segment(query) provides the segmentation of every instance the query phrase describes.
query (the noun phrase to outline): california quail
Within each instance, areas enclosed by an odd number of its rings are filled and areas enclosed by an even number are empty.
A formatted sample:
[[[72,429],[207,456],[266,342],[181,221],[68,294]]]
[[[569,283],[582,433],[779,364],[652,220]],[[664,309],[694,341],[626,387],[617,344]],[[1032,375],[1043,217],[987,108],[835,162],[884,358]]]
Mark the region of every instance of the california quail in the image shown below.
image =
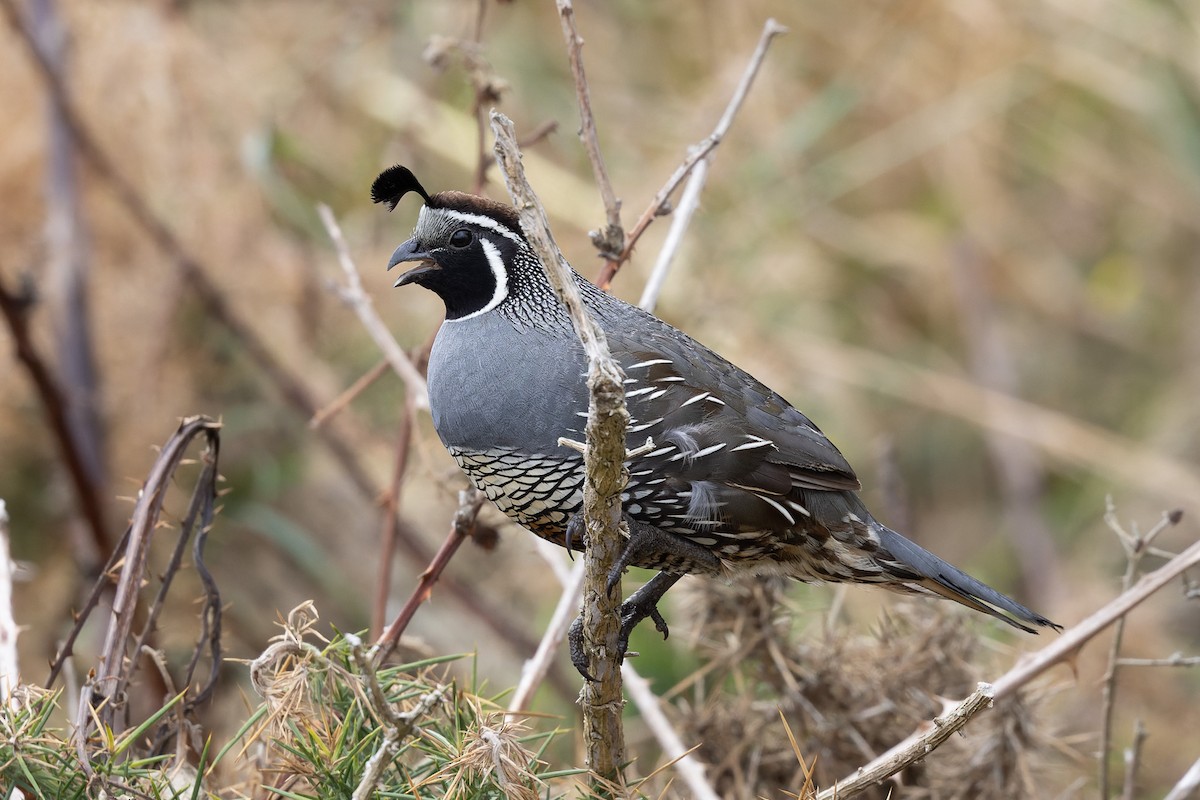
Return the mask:
[[[1028,632],[1055,624],[947,563],[875,520],[858,497],[859,479],[838,450],[805,415],[753,377],[663,321],[603,292],[575,273],[585,303],[606,334],[609,348],[625,374],[631,449],[651,437],[657,448],[633,461],[622,501],[631,536],[620,562],[660,572],[622,606],[622,649],[634,624],[649,616],[667,633],[655,603],[685,573],[725,576],[740,572],[783,574],[805,582],[839,581],[874,584],[898,591],[941,595]],[[560,436],[582,440],[587,413],[586,360],[571,323],[525,239],[514,208],[488,199],[449,190],[430,196],[407,168],[395,166],[382,173],[372,185],[372,199],[393,209],[405,194],[415,190],[424,200],[413,236],[394,251],[387,267],[416,262],[394,285],[417,283],[442,298],[447,312],[429,358],[428,383],[433,422],[443,443],[474,484],[514,521],[556,544],[582,550],[584,537],[570,535],[582,503],[583,467],[580,454],[557,444]],[[577,667],[587,659],[573,651]]]

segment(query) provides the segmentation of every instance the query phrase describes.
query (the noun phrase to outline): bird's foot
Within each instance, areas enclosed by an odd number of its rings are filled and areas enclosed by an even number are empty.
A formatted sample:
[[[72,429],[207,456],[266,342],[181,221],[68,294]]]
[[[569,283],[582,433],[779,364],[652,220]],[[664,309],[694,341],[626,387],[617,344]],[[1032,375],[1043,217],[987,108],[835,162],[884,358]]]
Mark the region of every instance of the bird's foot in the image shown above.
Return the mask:
[[[623,660],[627,653],[630,634],[642,620],[649,618],[654,621],[656,630],[666,639],[670,633],[667,623],[657,608],[658,603],[669,588],[683,576],[677,574],[659,573],[622,603],[619,610],[620,622],[617,645],[618,661]],[[567,635],[572,663],[583,677],[590,681],[596,680],[589,671],[588,649],[585,642],[582,614],[572,624]]]

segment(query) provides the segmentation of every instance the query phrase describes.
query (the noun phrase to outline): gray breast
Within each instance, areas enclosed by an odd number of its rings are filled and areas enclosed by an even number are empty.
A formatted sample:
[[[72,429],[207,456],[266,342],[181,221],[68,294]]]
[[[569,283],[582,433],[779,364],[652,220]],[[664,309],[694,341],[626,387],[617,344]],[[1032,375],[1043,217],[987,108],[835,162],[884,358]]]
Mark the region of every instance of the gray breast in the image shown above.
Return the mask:
[[[533,454],[569,456],[556,442],[562,436],[582,440],[587,406],[586,365],[582,347],[574,337],[532,328],[518,329],[500,314],[492,313],[444,323],[439,331],[429,360],[428,381],[435,429],[446,446],[468,451],[507,449]]]

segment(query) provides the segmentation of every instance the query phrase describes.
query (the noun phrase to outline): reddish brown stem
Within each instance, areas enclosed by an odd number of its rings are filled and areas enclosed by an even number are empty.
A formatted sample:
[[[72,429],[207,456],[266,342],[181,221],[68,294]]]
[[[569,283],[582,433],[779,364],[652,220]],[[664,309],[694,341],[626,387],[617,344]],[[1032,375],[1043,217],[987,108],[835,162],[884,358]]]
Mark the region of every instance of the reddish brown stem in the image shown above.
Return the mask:
[[[461,494],[460,506],[452,521],[447,538],[419,579],[416,588],[396,618],[377,643],[376,663],[380,663],[392,653],[419,606],[431,597],[433,588],[448,564],[463,542],[472,535],[478,513],[484,497],[472,489]]]
[[[405,408],[400,423],[396,448],[396,459],[391,487],[384,501],[384,509],[379,571],[370,631],[370,639],[377,640],[385,622],[387,602],[390,592],[391,573],[396,547],[396,522],[399,510],[399,497],[407,471],[414,421],[415,409],[410,402]]]
[[[0,281],[0,308],[13,337],[17,358],[25,367],[36,388],[43,410],[66,465],[83,516],[98,554],[107,553],[111,547],[106,527],[104,506],[96,487],[91,480],[76,439],[72,434],[67,412],[67,405],[57,381],[35,347],[29,334],[27,322],[27,312],[32,302],[28,297],[12,293]]]

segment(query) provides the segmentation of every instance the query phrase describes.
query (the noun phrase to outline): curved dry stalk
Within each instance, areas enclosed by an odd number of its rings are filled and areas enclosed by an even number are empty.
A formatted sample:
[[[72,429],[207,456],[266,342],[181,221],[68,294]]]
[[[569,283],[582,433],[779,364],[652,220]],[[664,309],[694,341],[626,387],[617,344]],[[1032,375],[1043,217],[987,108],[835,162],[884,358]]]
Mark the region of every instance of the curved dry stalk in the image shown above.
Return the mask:
[[[615,259],[607,261],[595,283],[606,290],[620,266],[628,260],[639,239],[655,218],[669,212],[669,199],[682,181],[699,165],[704,162],[727,133],[737,113],[740,109],[762,64],[771,40],[788,30],[772,18],[767,20],[755,50],[730,101],[712,133],[705,139],[690,149],[688,155],[655,196],[630,231],[626,234],[623,246]],[[705,179],[703,176],[698,180],[701,187]]]

